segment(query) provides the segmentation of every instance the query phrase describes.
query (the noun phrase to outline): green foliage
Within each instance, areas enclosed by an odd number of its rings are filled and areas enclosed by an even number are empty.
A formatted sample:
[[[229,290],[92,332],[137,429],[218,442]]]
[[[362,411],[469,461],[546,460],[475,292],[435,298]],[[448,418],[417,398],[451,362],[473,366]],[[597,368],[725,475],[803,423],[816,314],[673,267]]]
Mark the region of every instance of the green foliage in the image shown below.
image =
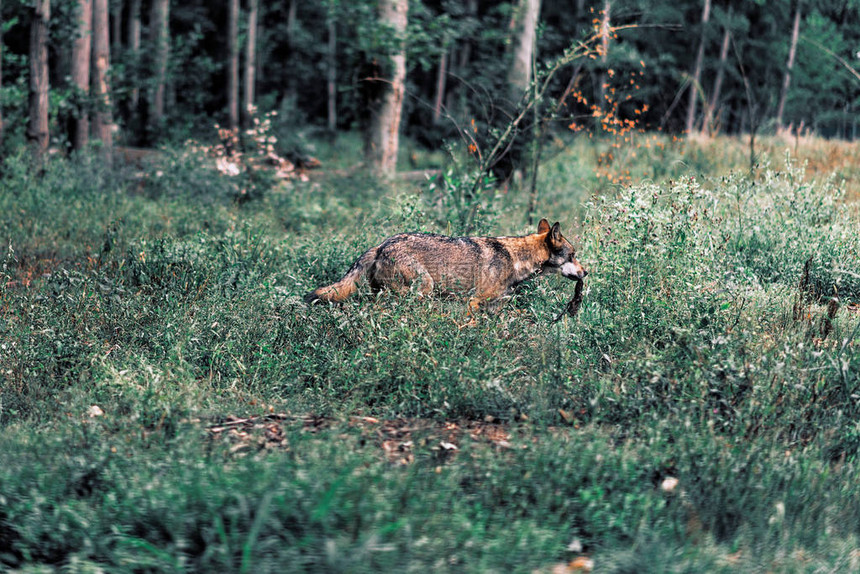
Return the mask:
[[[339,278],[361,251],[400,230],[454,231],[477,204],[480,233],[521,233],[523,193],[464,198],[466,176],[452,168],[430,189],[387,185],[360,174],[329,174],[283,182],[255,201],[238,205],[229,191],[233,184],[198,156],[166,153],[139,177],[105,169],[90,157],[48,161],[37,178],[21,156],[5,159],[0,204],[0,426],[0,563],[3,567],[126,570],[356,571],[545,569],[574,558],[577,546],[607,571],[851,570],[860,513],[857,458],[860,381],[860,285],[854,269],[860,247],[856,204],[846,201],[843,183],[804,171],[790,158],[776,169],[724,176],[747,160],[724,141],[715,153],[669,144],[643,151],[629,169],[653,180],[586,198],[594,150],[579,140],[542,171],[540,215],[560,220],[590,276],[579,316],[551,324],[573,289],[561,276],[540,278],[494,309],[480,310],[471,322],[463,300],[363,293],[339,306],[305,305],[301,297],[311,289]],[[322,160],[351,161],[341,143],[317,142]],[[841,305],[831,318],[826,305],[835,290]],[[270,422],[281,435],[276,443],[263,437]],[[499,428],[505,440],[485,438]],[[659,168],[673,181],[652,177]]]
[[[213,442],[201,460],[201,443],[183,432],[183,438],[137,446],[123,441],[124,428],[108,422],[84,421],[62,434],[4,435],[2,445],[9,458],[0,471],[4,486],[1,521],[5,564],[62,564],[70,568],[106,568],[124,570],[340,570],[363,571],[400,570],[429,565],[440,571],[480,571],[514,566],[535,569],[571,557],[564,549],[573,539],[584,546],[603,570],[724,571],[779,565],[792,572],[798,558],[820,567],[845,568],[851,563],[850,552],[832,540],[852,530],[845,522],[827,520],[856,514],[859,500],[844,487],[858,474],[853,464],[834,472],[826,465],[766,447],[740,450],[688,440],[683,433],[662,428],[619,442],[591,428],[575,434],[537,435],[525,429],[517,438],[530,446],[498,453],[474,444],[441,466],[430,450],[408,468],[398,468],[374,455],[362,444],[366,437],[348,427],[311,434],[298,429],[288,432],[289,451],[240,456]],[[657,486],[670,468],[689,492],[662,492]],[[701,540],[685,549],[677,544],[686,527]],[[735,542],[725,546],[705,533],[712,528]],[[729,549],[740,549],[739,558],[729,558]],[[830,537],[816,536],[829,527]]]
[[[468,233],[479,235],[489,233],[497,219],[499,195],[491,176],[483,173],[469,172],[464,176],[450,166],[442,173],[431,180],[428,186],[428,204],[433,206],[438,225],[447,225],[452,235],[462,235]]]
[[[704,31],[704,63],[698,89],[701,103],[711,98],[718,70],[726,72],[714,120],[717,129],[733,134],[771,128],[782,88],[796,2],[747,0],[713,5],[710,22],[702,29],[701,0],[613,0],[609,24],[616,28],[606,56],[577,63],[574,77],[557,77],[547,94],[548,101],[562,97],[571,79],[591,104],[603,104],[604,83],[617,91],[621,118],[635,120],[642,126],[678,132],[683,129],[686,97],[698,45]],[[422,145],[437,148],[476,119],[481,127],[498,125],[510,106],[506,83],[516,2],[411,1],[406,39],[408,75],[403,131],[420,137]],[[279,109],[284,98],[292,103],[304,128],[323,125],[328,113],[324,92],[329,60],[329,24],[334,23],[338,129],[345,130],[363,125],[368,115],[368,80],[382,71],[393,46],[391,34],[378,22],[377,0],[331,1],[312,3],[277,3],[260,5],[256,89],[261,112]],[[170,6],[170,52],[167,74],[169,104],[163,126],[148,126],[143,111],[153,81],[152,58],[154,51],[144,27],[140,54],[132,53],[126,37],[128,10],[123,13],[121,42],[112,42],[111,73],[113,116],[121,129],[116,140],[136,145],[183,142],[198,135],[225,114],[226,6],[200,0],[191,0]],[[799,45],[782,123],[831,137],[856,138],[858,94],[854,48],[859,38],[860,7],[854,2],[803,5]],[[8,150],[23,144],[27,110],[28,40],[31,6],[25,2],[8,2],[2,7],[3,37],[3,86],[0,91]],[[66,120],[93,104],[69,88],[67,52],[75,34],[75,3],[62,2],[53,7],[51,23],[52,114],[51,132],[56,144],[63,144]],[[590,37],[600,19],[601,2],[543,5],[537,43],[535,70],[543,70],[576,41]],[[448,56],[444,102],[447,119],[441,125],[432,119],[441,56]],[[591,109],[569,104],[553,132],[561,133],[569,123],[590,121]],[[635,70],[646,74],[635,91],[618,79]],[[732,41],[727,60],[720,62],[722,31],[729,30]],[[648,103],[647,113],[635,114],[634,104]],[[138,106],[133,105],[132,93],[144,96]],[[242,41],[247,23],[242,12]]]

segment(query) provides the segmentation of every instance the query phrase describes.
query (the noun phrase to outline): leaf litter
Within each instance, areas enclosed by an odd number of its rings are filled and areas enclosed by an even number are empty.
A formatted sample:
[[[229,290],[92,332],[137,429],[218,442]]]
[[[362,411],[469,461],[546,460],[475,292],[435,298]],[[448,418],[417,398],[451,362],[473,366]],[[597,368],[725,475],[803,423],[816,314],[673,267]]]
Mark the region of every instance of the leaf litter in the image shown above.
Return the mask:
[[[388,462],[400,466],[408,465],[416,461],[416,455],[430,458],[443,463],[457,456],[465,442],[505,450],[514,448],[516,442],[512,437],[510,425],[491,418],[481,421],[443,421],[421,418],[380,419],[368,416],[352,416],[346,421],[346,426],[359,432],[363,440],[378,448],[379,452]],[[270,413],[261,415],[241,417],[230,415],[206,426],[209,441],[226,443],[230,453],[241,455],[251,452],[269,449],[290,450],[287,430],[295,430],[314,434],[343,425],[344,421],[314,414],[296,415],[284,413]],[[522,443],[519,448],[526,448],[526,444]]]

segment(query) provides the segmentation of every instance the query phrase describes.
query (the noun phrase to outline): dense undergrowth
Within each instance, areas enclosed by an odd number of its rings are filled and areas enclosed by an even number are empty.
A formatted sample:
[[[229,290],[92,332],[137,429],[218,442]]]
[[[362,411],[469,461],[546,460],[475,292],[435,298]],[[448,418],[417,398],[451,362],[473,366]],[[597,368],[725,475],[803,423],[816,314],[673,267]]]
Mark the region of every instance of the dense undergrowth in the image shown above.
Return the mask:
[[[182,154],[171,155],[140,179],[84,159],[51,162],[36,176],[19,157],[5,160],[0,198],[0,453],[0,562],[4,567],[110,571],[413,571],[547,570],[582,553],[594,559],[598,571],[849,570],[860,562],[860,311],[860,226],[851,173],[805,172],[801,148],[775,157],[751,174],[732,161],[668,143],[630,165],[645,182],[609,189],[588,176],[589,147],[554,156],[541,175],[541,215],[560,220],[590,273],[579,317],[552,323],[573,289],[562,277],[540,278],[500,308],[468,322],[463,301],[365,294],[338,307],[304,305],[306,291],[337,278],[363,249],[401,230],[457,231],[451,215],[462,182],[450,173],[446,185],[388,185],[354,174],[289,181],[242,205],[233,201],[235,183]],[[418,429],[425,420],[438,429],[491,422],[507,430],[507,440],[488,443],[425,429],[397,439],[408,463],[393,463],[381,429],[354,421],[402,420]],[[226,419],[284,412],[276,446],[216,440],[208,428]],[[523,233],[524,194],[487,192],[480,209],[482,230],[499,235]],[[328,422],[317,430],[291,421],[310,412]]]

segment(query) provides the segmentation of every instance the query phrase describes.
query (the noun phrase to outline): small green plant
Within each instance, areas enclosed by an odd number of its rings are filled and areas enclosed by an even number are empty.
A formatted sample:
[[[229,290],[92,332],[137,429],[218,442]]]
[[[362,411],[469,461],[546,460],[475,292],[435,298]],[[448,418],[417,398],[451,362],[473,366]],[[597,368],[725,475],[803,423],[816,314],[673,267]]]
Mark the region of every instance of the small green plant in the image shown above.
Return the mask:
[[[427,201],[430,212],[435,214],[438,224],[447,228],[449,234],[487,234],[494,226],[498,217],[500,198],[491,177],[486,175],[479,178],[481,183],[476,186],[473,181],[477,176],[473,174],[463,176],[453,168],[449,168],[430,181],[427,187],[428,194]]]

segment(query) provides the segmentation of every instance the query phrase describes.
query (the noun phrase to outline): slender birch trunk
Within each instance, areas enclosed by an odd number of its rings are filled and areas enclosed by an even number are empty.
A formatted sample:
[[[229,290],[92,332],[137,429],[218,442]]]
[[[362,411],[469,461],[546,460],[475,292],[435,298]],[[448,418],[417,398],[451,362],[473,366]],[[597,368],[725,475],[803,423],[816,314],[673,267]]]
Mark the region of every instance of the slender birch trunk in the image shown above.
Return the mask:
[[[239,125],[239,54],[238,34],[239,14],[239,0],[229,0],[228,23],[228,58],[227,91],[229,127],[232,131],[238,129]]]
[[[689,100],[686,119],[685,129],[687,134],[692,135],[694,128],[696,115],[697,103],[700,93],[700,87],[701,71],[703,63],[705,47],[707,36],[707,25],[710,16],[711,0],[704,0],[704,4],[701,21],[702,27],[700,39],[694,68],[690,83],[689,94]]]
[[[3,50],[3,29],[2,6],[2,0],[0,0],[0,90],[2,90],[2,72]],[[4,133],[4,128],[2,108],[2,102],[0,102],[0,146],[2,146]]]
[[[519,102],[527,89],[532,78],[532,67],[536,42],[537,26],[540,9],[540,0],[520,0],[519,29],[514,41],[515,45],[512,64],[509,70],[507,80],[510,92],[510,98],[512,102]]]
[[[123,0],[112,0],[112,8],[110,14],[111,30],[110,34],[111,46],[113,51],[113,55],[116,59],[122,46],[121,38],[122,40],[122,24]]]
[[[601,25],[601,43],[600,54],[603,70],[599,78],[598,95],[598,105],[602,111],[606,109],[606,91],[608,80],[606,69],[608,65],[608,54],[611,31],[610,23],[611,21],[611,0],[605,0],[602,14]]]
[[[35,158],[40,159],[47,150],[49,142],[48,114],[49,109],[48,30],[51,9],[50,0],[34,0],[32,6],[32,17],[30,31],[30,58],[29,67],[30,71],[29,90],[29,118],[27,132],[27,137],[32,146]]]
[[[405,88],[406,65],[405,36],[408,13],[408,0],[380,0],[379,11],[379,18],[382,23],[389,26],[400,42],[397,51],[389,55],[389,61],[385,68],[391,71],[385,81],[380,105],[371,111],[372,114],[366,150],[372,169],[377,175],[392,176],[396,170],[396,166],[399,143],[399,133]]]
[[[169,0],[153,0],[150,16],[150,35],[153,52],[152,63],[153,85],[149,100],[149,111],[148,118],[150,129],[157,131],[160,127],[164,117],[167,68],[169,57]]]
[[[327,25],[328,43],[327,54],[327,128],[330,134],[335,135],[337,128],[337,88],[336,84],[337,74],[337,23],[334,12],[335,6],[330,3],[328,8]]]
[[[434,101],[433,114],[433,124],[438,125],[441,121],[443,110],[443,104],[445,95],[448,63],[448,49],[441,54],[437,75],[436,88],[436,93]]]
[[[471,60],[471,38],[461,38],[459,46],[452,47],[449,65],[450,71],[462,79],[467,72],[468,67]],[[456,106],[454,98],[459,84],[455,84],[447,89],[447,107],[450,111],[457,107],[455,114],[460,111],[458,106]],[[466,0],[466,14],[470,17],[474,18],[477,16],[478,6],[477,0]]]
[[[704,121],[701,129],[709,135],[713,132],[714,115],[719,104],[721,91],[727,60],[731,37],[730,26],[728,22],[725,26],[722,42],[718,68],[711,96],[706,108]],[[731,18],[731,9],[729,12],[729,21]]]
[[[96,104],[95,110],[92,117],[91,129],[93,137],[101,141],[103,157],[108,164],[111,160],[113,143],[112,138],[112,130],[113,126],[109,80],[110,62],[109,13],[108,0],[93,0],[92,65],[92,90]]]
[[[293,56],[295,49],[295,41],[297,17],[297,5],[299,0],[290,0],[287,12],[286,21],[285,38],[289,56]],[[286,77],[285,94],[285,99],[293,99],[296,93],[296,83],[292,73]]]
[[[799,35],[799,30],[801,19],[801,14],[802,2],[798,0],[796,8],[793,26],[788,59],[779,101],[776,120],[777,128],[781,128],[782,124],[785,105],[790,85]]]
[[[130,0],[129,9],[129,14],[127,24],[127,40],[129,50],[135,64],[135,69],[139,71],[141,38],[141,21],[140,17],[141,9],[141,0]],[[141,81],[139,72],[134,79],[134,85],[131,90],[130,97],[130,103],[132,110],[137,110],[140,97],[140,91],[137,84]]]
[[[246,125],[250,125],[252,115],[252,111],[255,104],[255,88],[257,64],[256,48],[257,38],[258,12],[258,0],[248,0],[248,28],[246,42],[245,67],[243,99],[243,111]]]
[[[90,92],[90,74],[92,30],[92,0],[78,0],[77,27],[77,34],[72,47],[71,78],[74,86],[83,100],[72,123],[70,138],[73,149],[77,151],[84,150],[89,144],[89,107],[88,96]]]

